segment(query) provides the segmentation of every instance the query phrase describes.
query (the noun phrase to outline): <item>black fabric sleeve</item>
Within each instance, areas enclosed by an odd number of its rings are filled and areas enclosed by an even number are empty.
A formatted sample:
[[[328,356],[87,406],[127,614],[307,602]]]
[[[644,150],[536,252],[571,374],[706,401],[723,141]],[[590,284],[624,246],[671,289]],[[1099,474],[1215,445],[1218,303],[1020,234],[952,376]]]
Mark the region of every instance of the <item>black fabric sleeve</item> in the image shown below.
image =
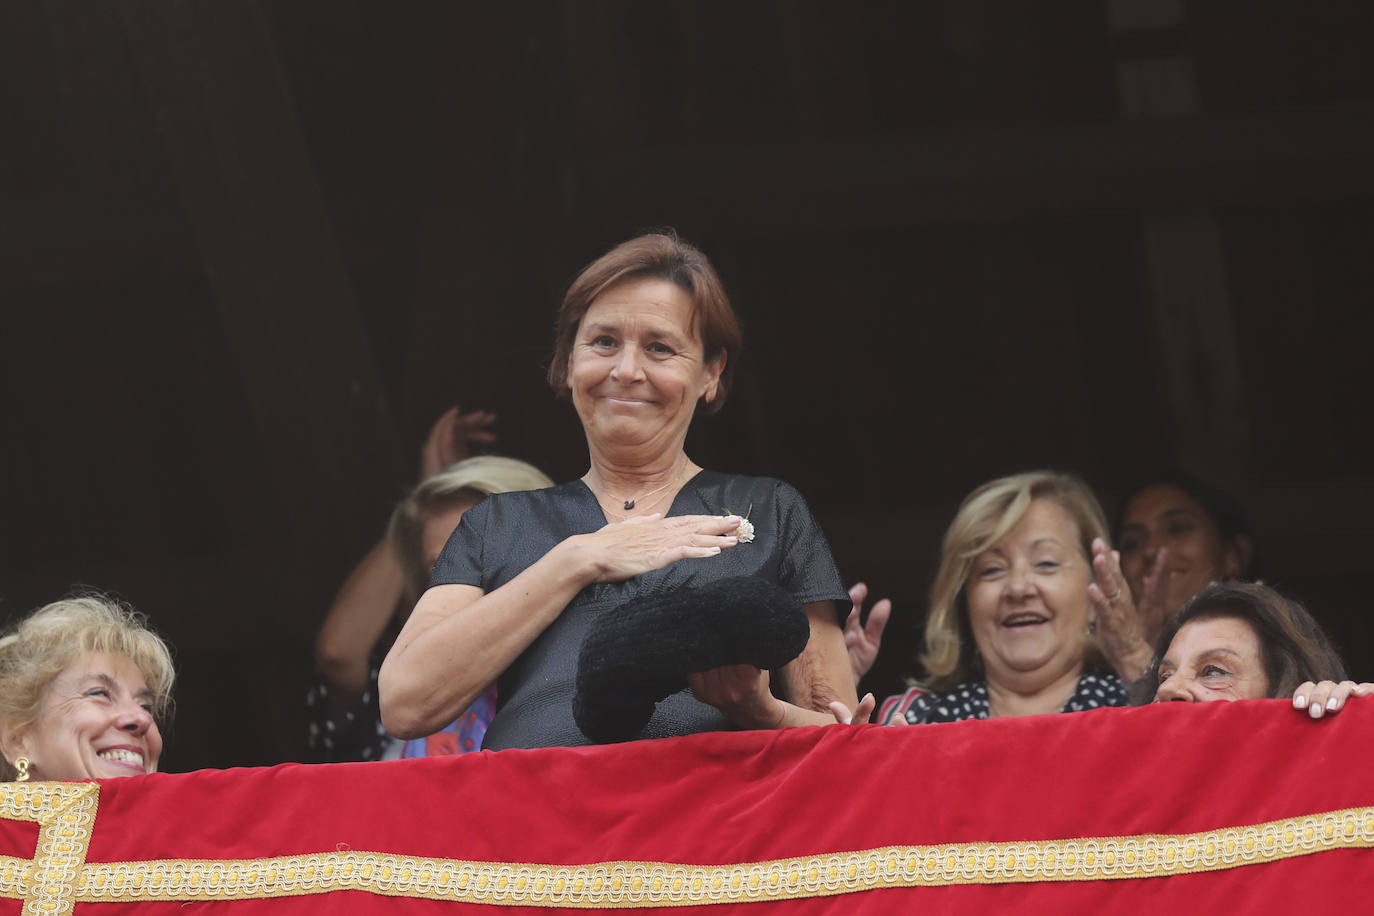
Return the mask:
[[[850,608],[847,593],[825,536],[802,495],[787,483],[779,482],[776,502],[780,540],[779,585],[805,603],[827,600],[834,602],[838,622],[842,628]]]
[[[455,584],[473,585],[490,591],[483,577],[487,528],[490,517],[490,500],[484,500],[466,511],[437,560],[428,585]]]

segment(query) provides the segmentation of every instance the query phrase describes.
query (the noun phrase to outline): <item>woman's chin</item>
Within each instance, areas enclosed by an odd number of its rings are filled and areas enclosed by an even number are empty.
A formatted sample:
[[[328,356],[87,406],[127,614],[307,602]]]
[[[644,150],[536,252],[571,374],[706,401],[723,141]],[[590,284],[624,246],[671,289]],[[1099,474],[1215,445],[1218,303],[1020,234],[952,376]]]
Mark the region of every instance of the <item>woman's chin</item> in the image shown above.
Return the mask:
[[[988,666],[990,675],[999,667],[1010,677],[1026,677],[1062,668],[1063,664],[1055,647],[1047,647],[1036,649],[1025,647],[1022,651],[1010,652],[1000,656],[996,667]]]
[[[616,418],[610,422],[599,423],[594,427],[588,429],[588,437],[599,446],[603,448],[626,449],[641,449],[658,442],[667,441],[663,435],[663,426],[647,424],[635,418]]]

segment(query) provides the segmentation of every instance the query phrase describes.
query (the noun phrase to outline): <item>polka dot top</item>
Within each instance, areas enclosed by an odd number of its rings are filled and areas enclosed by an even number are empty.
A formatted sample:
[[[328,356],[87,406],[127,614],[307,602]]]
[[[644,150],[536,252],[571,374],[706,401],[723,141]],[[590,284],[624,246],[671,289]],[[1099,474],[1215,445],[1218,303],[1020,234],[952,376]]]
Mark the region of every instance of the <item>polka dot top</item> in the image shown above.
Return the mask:
[[[890,697],[881,705],[876,721],[887,725],[896,715],[903,715],[909,724],[927,724],[989,718],[989,698],[985,681],[963,682],[947,693],[936,694],[920,687],[911,688],[901,695]],[[1060,712],[1076,712],[1103,707],[1117,707],[1129,705],[1126,686],[1115,674],[1089,669],[1083,673],[1074,692],[1062,708]]]

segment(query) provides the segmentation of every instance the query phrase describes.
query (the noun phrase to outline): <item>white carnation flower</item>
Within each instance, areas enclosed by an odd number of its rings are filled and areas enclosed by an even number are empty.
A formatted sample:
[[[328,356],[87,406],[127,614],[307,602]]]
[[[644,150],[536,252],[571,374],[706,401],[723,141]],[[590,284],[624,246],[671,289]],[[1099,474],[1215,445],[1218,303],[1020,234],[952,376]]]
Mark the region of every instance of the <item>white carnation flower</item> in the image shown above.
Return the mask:
[[[753,541],[755,536],[755,529],[753,523],[747,519],[742,519],[739,526],[734,533],[740,543],[748,543]]]

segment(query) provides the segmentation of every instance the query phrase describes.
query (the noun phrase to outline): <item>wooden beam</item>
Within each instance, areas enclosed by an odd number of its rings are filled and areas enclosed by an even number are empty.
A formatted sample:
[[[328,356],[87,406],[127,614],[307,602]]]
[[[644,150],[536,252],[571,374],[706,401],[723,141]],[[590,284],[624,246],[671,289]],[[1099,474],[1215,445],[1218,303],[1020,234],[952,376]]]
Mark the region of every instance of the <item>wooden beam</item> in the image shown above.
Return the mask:
[[[1193,468],[1213,479],[1244,480],[1254,474],[1253,446],[1222,239],[1213,212],[1205,206],[1192,206],[1170,211],[1150,210],[1140,215],[1144,288],[1155,330],[1156,359],[1152,360],[1172,426],[1161,438],[1169,442],[1174,463]],[[1164,3],[1152,9],[1136,0],[1111,0],[1108,11],[1118,36],[1164,29],[1176,47],[1157,48],[1141,59],[1122,54],[1117,61],[1117,82],[1122,111],[1127,118],[1140,120],[1197,115],[1201,110],[1201,98],[1191,60],[1186,55],[1181,35],[1186,16],[1180,3]]]
[[[777,14],[785,42],[800,129],[804,137],[823,139],[831,137],[871,133],[872,128],[871,96],[865,66],[862,37],[857,33],[863,19],[855,14],[854,8],[840,4],[778,3]]]
[[[560,189],[563,214],[576,238],[588,222],[619,227],[675,222],[724,227],[732,231],[868,228],[1016,218],[1027,214],[1171,209],[1229,203],[1304,200],[1374,195],[1374,103],[1345,103],[1222,117],[1192,115],[1106,123],[1046,126],[967,127],[883,135],[836,142],[805,142],[655,150],[616,148],[587,157]],[[430,139],[462,157],[439,164],[434,190],[456,210],[431,209],[456,215],[504,191],[510,146],[500,132],[483,134],[483,144],[470,143],[478,128],[515,130],[491,117],[484,95],[502,104],[501,92],[459,94],[436,85],[436,122],[448,121],[453,144],[436,135]],[[123,226],[119,201],[138,201],[138,189],[111,192],[110,225],[103,233],[81,201],[51,193],[10,202],[9,221],[14,226],[77,226],[58,237],[0,237],[0,245],[25,252],[97,243]],[[167,214],[133,213],[144,235],[166,232]],[[461,184],[456,203],[444,183]]]
[[[965,127],[896,134],[832,143],[794,143],[669,150],[627,150],[587,163],[569,211],[607,223],[635,224],[647,218],[729,226],[735,231],[902,226],[965,220],[1002,220],[1035,213],[1167,209],[1246,201],[1306,200],[1374,193],[1374,103],[1348,103],[1220,117],[1198,115],[1054,126]]]
[[[371,534],[392,495],[399,468],[393,426],[377,385],[368,343],[264,14],[257,2],[131,0],[119,5],[124,30],[187,220],[192,229],[261,436],[280,501],[304,552],[350,549]]]
[[[571,105],[576,123],[577,147],[588,157],[595,157],[636,143],[637,133],[631,108],[634,95],[626,90],[631,75],[627,72],[622,46],[625,40],[626,0],[592,3],[575,0],[561,0],[562,26],[565,39]]]

